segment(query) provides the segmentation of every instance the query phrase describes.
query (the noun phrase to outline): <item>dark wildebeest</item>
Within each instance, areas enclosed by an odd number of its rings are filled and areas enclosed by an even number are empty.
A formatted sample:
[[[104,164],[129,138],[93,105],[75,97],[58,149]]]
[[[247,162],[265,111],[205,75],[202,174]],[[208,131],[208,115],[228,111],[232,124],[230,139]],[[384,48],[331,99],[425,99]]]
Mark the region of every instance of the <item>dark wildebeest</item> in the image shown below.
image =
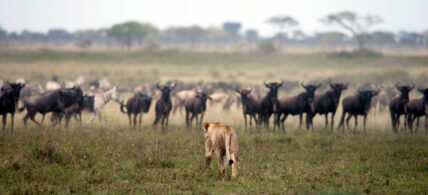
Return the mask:
[[[357,94],[352,96],[348,96],[346,97],[342,100],[342,104],[343,110],[340,122],[338,128],[342,128],[343,132],[344,130],[344,124],[345,116],[348,112],[348,116],[346,120],[346,125],[348,129],[349,127],[349,121],[352,116],[354,116],[355,122],[355,127],[357,127],[357,116],[359,115],[363,115],[364,117],[364,132],[366,129],[366,122],[367,116],[371,107],[371,101],[373,97],[377,95],[380,91],[368,90],[358,90]]]
[[[24,107],[20,108],[20,112],[27,108],[27,113],[23,120],[25,125],[29,118],[36,124],[41,125],[34,118],[37,113],[45,114],[49,112],[54,112],[56,116],[65,114],[65,109],[77,103],[81,102],[83,98],[83,94],[81,88],[71,88],[69,89],[60,89],[44,92],[44,93],[29,97],[24,100]],[[59,119],[58,117],[53,117],[52,120]],[[54,127],[56,124],[56,122],[52,121]]]
[[[207,99],[211,99],[210,95],[209,97],[205,92],[198,92],[194,97],[186,99],[184,103],[185,107],[186,115],[186,124],[188,128],[190,128],[192,123],[193,119],[196,118],[196,127],[198,127],[202,126],[202,122],[206,109],[206,103]],[[198,115],[200,115],[199,122],[198,119]],[[192,115],[190,118],[190,114]]]
[[[151,105],[152,99],[152,97],[148,95],[137,92],[133,97],[129,98],[126,104],[121,106],[121,111],[124,113],[128,114],[130,128],[135,128],[137,124],[137,117],[139,114],[139,129],[141,129],[142,117],[143,113],[147,113],[149,110]],[[134,117],[133,122],[133,124],[131,118],[133,113]],[[124,111],[124,107],[126,107],[126,111]]]
[[[18,103],[21,89],[25,86],[25,84],[19,83],[9,83],[7,80],[5,86],[2,87],[2,91],[0,93],[0,115],[4,115],[2,117],[3,126],[3,130],[5,129],[7,120],[7,114],[10,113],[11,115],[11,129],[13,132],[14,122],[14,116],[17,106],[18,108]]]
[[[51,117],[51,121],[61,121],[63,116],[65,117],[65,127],[68,127],[71,117],[74,116],[74,119],[81,124],[82,124],[82,111],[87,110],[85,111],[93,112],[94,108],[94,96],[92,95],[85,94],[83,97],[82,101],[80,101],[70,106],[65,109],[64,114],[54,112]]]
[[[407,119],[410,130],[412,133],[413,127],[413,123],[416,118],[418,120],[417,124],[418,126],[419,121],[419,117],[424,116],[425,116],[425,133],[428,134],[428,88],[418,88],[418,91],[423,94],[423,96],[417,99],[410,100],[407,104],[407,109],[408,115]],[[416,126],[416,130],[417,132],[417,128]]]
[[[339,104],[342,91],[347,89],[348,87],[348,82],[347,84],[337,83],[331,83],[329,84],[331,89],[320,95],[315,95],[314,102],[314,111],[312,114],[311,121],[310,119],[310,124],[313,129],[313,119],[316,114],[325,115],[325,128],[327,128],[328,124],[328,114],[331,113],[331,130],[335,129],[334,128],[334,119],[335,113]]]
[[[394,133],[395,131],[396,133],[400,123],[400,116],[404,114],[404,129],[408,128],[407,127],[407,104],[409,100],[409,92],[414,89],[414,85],[412,86],[399,86],[397,82],[396,87],[400,92],[400,96],[394,97],[390,102],[389,107],[391,119],[392,126]]]
[[[282,85],[282,81],[281,83],[275,82],[268,83],[264,82],[265,87],[269,88],[269,90],[265,97],[264,96],[261,100],[259,112],[259,121],[257,121],[261,124],[264,123],[266,128],[270,127],[269,126],[269,121],[272,114],[276,112],[277,108],[278,100],[278,90]]]
[[[161,87],[158,82],[157,86],[157,90],[158,88],[162,93],[161,97],[157,99],[157,101],[155,107],[156,116],[153,125],[155,125],[156,126],[160,119],[161,125],[163,130],[167,128],[168,127],[168,123],[169,115],[171,111],[172,107],[172,103],[170,95],[170,92],[175,88],[175,84],[167,85]]]
[[[278,103],[278,107],[277,111],[275,115],[275,125],[279,127],[281,124],[282,130],[285,130],[284,125],[286,118],[290,115],[299,115],[299,128],[302,124],[302,117],[305,112],[307,116],[306,119],[306,128],[309,129],[310,119],[312,114],[314,110],[314,97],[316,89],[320,87],[322,84],[314,85],[305,85],[302,81],[301,86],[306,90],[296,96],[281,98]]]
[[[245,130],[247,127],[247,116],[248,114],[250,118],[249,125],[252,126],[252,119],[254,119],[256,125],[258,123],[257,118],[257,113],[259,112],[261,103],[259,99],[257,99],[251,95],[250,95],[252,91],[251,89],[242,89],[240,90],[236,89],[236,92],[240,94],[241,98],[243,114],[244,118]]]

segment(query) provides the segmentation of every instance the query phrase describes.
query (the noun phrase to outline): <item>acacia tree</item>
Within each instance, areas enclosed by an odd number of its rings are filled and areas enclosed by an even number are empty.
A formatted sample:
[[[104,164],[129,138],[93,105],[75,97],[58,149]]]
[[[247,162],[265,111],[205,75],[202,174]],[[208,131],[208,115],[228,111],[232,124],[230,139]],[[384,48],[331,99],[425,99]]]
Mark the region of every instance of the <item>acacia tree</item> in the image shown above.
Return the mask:
[[[157,32],[156,28],[149,24],[144,24],[133,21],[129,21],[131,22],[120,23],[122,24],[117,24],[113,26],[107,31],[107,35],[113,37],[120,43],[125,46],[129,49],[132,45],[134,41],[137,41],[141,45],[143,41],[146,36],[149,35],[153,34]]]
[[[278,27],[279,29],[279,34],[284,32],[284,29],[293,27],[299,25],[298,21],[293,18],[294,17],[288,16],[274,16],[270,18],[266,21],[266,22],[270,24]]]
[[[375,15],[371,15],[361,16],[353,12],[348,11],[344,11],[339,13],[327,15],[327,16],[321,19],[321,23],[322,22],[328,25],[332,25],[333,24],[338,25],[347,31],[350,32],[357,42],[359,50],[363,50],[367,41],[369,37],[369,29],[374,26],[383,22],[383,19]]]
[[[284,30],[288,28],[288,29],[298,25],[299,24],[297,20],[290,16],[273,16],[266,21],[267,23],[278,27],[279,30],[275,40],[276,43],[275,44],[278,50],[279,49],[281,48],[281,33],[282,35],[285,31]]]

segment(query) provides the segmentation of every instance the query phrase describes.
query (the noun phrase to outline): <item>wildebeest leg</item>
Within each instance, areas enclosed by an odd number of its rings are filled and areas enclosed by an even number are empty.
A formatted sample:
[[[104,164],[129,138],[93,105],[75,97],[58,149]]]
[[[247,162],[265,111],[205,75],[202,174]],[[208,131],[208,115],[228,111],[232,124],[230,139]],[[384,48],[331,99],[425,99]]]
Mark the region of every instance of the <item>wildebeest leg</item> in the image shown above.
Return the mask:
[[[304,114],[300,113],[299,116],[299,128],[301,128],[302,124],[302,115]]]
[[[282,129],[285,133],[285,122],[288,116],[288,114],[284,114],[284,115],[281,120]]]
[[[169,111],[166,115],[165,123],[166,127],[167,128],[168,128],[169,122],[169,113],[170,115]]]
[[[204,118],[204,112],[202,112],[200,117],[199,126],[196,127],[199,128],[202,126],[203,116]]]
[[[334,120],[335,112],[332,112],[331,119],[331,130],[334,131]]]
[[[129,125],[129,126],[132,130],[132,121],[131,116],[132,118],[131,113],[128,113]]]
[[[344,130],[344,120],[346,113],[343,111],[342,113],[341,120],[340,120],[338,128],[341,128],[342,127],[343,132]]]
[[[7,113],[4,113],[2,116],[2,117],[3,130],[5,130],[6,124],[7,120],[6,122],[7,118]]]
[[[425,118],[425,134],[428,134],[428,113],[426,113]]]
[[[39,126],[42,125],[35,120],[35,115],[32,115],[30,118],[31,120]]]
[[[244,126],[246,130],[247,128],[247,117],[245,113],[243,113],[244,121]],[[250,121],[251,121],[251,115],[250,117]],[[250,124],[251,124],[252,123],[250,123]]]
[[[346,128],[349,129],[350,129],[349,126],[349,122],[352,116],[353,115],[349,113],[347,118],[346,121]]]
[[[198,129],[198,123],[199,119],[198,118],[198,114],[194,114],[195,118],[196,129],[197,127]]]
[[[186,110],[186,117],[185,115],[186,120],[186,124],[188,128],[190,128],[189,124],[190,116],[189,112]]]
[[[391,112],[390,115],[392,128],[395,133],[396,131],[396,125],[395,114]]]
[[[325,116],[325,129],[329,128],[328,127],[328,113],[326,113]]]
[[[362,128],[364,128],[364,132],[366,132],[366,123],[367,115],[364,115],[363,119],[363,123],[364,127]]]
[[[29,113],[30,114],[28,111],[27,114],[24,116],[23,121],[25,127],[27,123],[27,121],[30,117]]]
[[[14,114],[12,111],[11,116],[11,131],[15,130],[14,129]]]
[[[142,111],[139,115],[139,130],[141,130],[142,121],[142,117],[143,113]]]
[[[311,123],[311,117],[312,119],[311,114],[307,113],[306,113],[306,129],[309,130],[309,127]]]
[[[134,114],[133,121],[133,127],[135,130],[137,123],[137,117],[138,113],[136,114]]]
[[[354,115],[355,122],[355,126],[354,129],[356,129],[358,124],[358,116],[356,115]]]

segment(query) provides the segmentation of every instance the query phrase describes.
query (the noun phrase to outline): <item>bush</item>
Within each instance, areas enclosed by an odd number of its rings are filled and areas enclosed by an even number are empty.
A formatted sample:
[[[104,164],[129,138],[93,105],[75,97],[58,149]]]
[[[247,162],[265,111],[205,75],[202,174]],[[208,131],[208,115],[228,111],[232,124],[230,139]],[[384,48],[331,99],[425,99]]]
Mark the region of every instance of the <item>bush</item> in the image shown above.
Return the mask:
[[[350,52],[342,50],[342,51],[329,54],[328,57],[331,58],[340,58],[344,59],[357,58],[379,58],[383,56],[381,53],[371,50],[365,49],[363,50],[358,50]]]
[[[276,50],[274,46],[271,42],[263,42],[259,44],[258,47],[259,52],[260,52],[264,54],[271,54],[276,53]]]

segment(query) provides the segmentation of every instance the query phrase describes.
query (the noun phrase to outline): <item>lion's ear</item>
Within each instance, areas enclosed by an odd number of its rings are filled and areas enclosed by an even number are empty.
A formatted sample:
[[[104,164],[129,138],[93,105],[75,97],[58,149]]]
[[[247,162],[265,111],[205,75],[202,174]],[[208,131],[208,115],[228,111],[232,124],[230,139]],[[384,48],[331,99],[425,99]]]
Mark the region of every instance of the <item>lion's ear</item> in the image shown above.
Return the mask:
[[[209,122],[205,122],[203,125],[205,133],[207,132],[210,125],[210,123]]]

